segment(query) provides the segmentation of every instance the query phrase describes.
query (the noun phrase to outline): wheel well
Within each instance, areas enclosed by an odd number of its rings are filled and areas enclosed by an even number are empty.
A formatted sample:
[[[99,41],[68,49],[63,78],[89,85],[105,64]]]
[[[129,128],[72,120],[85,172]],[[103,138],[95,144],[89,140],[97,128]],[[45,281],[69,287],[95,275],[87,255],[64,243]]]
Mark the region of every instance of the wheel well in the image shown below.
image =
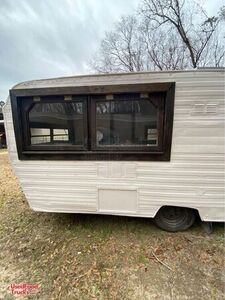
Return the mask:
[[[184,231],[190,228],[194,223],[197,216],[196,211],[196,209],[191,208],[187,207],[177,206],[162,206],[158,211],[156,215],[155,216],[154,221],[157,226],[163,230],[171,232]]]
[[[200,218],[201,220],[198,209],[193,208],[184,206],[170,205],[164,205],[160,207],[157,211],[155,215],[156,217],[157,214],[162,208],[171,207],[184,208],[189,209],[196,213],[196,216]]]

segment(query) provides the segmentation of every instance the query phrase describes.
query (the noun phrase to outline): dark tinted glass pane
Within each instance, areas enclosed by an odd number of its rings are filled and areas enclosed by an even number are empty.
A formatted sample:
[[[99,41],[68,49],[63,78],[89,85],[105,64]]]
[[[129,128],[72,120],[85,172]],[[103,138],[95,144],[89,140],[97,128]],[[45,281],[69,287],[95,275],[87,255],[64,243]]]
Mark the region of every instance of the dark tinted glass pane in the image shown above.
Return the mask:
[[[44,144],[55,145],[67,144],[72,145],[83,145],[84,141],[83,114],[83,102],[73,102],[71,103],[36,103],[32,108],[29,113],[29,122],[31,138],[31,145],[39,144],[38,145]]]
[[[100,147],[107,146],[133,147],[148,146],[158,146],[158,126],[157,122],[158,116],[158,109],[156,104],[150,99],[132,100],[123,100],[101,101],[96,101],[96,145]]]

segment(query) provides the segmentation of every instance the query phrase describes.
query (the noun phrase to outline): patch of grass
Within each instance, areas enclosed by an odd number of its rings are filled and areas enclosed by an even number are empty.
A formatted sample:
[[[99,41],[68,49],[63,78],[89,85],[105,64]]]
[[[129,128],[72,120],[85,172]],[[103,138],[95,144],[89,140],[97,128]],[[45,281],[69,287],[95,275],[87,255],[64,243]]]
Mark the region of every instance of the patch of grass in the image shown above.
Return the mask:
[[[215,239],[218,241],[224,242],[225,240],[224,232],[223,234],[219,233],[220,234],[216,234]]]
[[[149,259],[143,255],[139,255],[138,258],[137,262],[140,264],[144,264],[145,265],[149,263]]]

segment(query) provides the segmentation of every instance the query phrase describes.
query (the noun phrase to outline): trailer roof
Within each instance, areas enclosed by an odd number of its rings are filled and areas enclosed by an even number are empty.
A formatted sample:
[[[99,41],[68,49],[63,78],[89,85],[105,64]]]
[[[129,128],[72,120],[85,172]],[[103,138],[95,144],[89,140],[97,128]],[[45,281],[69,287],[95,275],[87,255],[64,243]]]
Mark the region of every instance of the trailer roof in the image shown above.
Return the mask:
[[[202,73],[207,72],[220,72],[224,73],[225,68],[198,68],[200,69],[184,70],[174,70],[158,71],[138,72],[114,73],[96,74],[78,75],[74,76],[60,77],[34,80],[22,82],[15,85],[12,90],[18,89],[22,89],[45,88],[51,87],[76,86],[87,85],[93,84],[91,85],[99,84],[102,80],[109,81],[110,78],[114,79],[118,79],[122,81],[127,77],[130,79],[132,79],[131,77],[135,77],[133,79],[142,79],[146,78],[151,79],[156,76],[158,78],[160,75],[165,76],[166,74],[170,75],[174,75],[178,73],[193,73],[193,75],[200,72]],[[114,82],[111,83],[114,84]]]

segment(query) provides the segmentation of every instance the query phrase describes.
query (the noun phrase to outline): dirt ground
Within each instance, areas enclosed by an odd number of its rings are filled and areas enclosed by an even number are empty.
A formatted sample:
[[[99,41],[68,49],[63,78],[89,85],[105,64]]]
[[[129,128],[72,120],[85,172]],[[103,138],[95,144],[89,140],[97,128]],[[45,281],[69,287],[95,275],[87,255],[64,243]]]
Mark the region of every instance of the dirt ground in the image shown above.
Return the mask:
[[[154,299],[217,299],[224,299],[224,286],[225,282],[224,265],[224,229],[223,224],[215,224],[213,235],[204,234],[199,221],[189,231],[182,233],[169,233],[159,230],[149,219],[91,215],[41,213],[33,212],[29,207],[8,162],[7,151],[0,151],[0,299],[14,299],[10,288],[11,284],[38,284],[39,286],[30,290],[31,294],[24,296],[16,297],[23,299]]]

